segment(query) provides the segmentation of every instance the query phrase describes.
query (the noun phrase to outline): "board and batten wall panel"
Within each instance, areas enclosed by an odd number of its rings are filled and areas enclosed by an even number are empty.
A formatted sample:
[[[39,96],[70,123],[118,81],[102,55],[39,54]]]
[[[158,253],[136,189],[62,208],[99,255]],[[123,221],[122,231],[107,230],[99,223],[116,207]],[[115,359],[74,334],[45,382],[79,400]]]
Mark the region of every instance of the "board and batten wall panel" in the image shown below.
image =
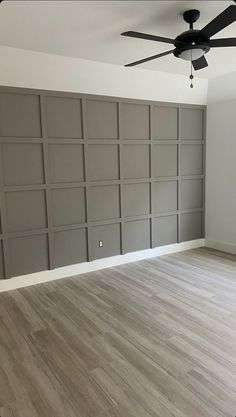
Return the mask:
[[[72,264],[183,241],[196,239],[204,236],[204,182],[205,138],[205,106],[183,105],[98,96],[3,87],[0,90],[0,191],[0,278],[6,278]],[[103,246],[99,248],[99,241],[103,241]]]

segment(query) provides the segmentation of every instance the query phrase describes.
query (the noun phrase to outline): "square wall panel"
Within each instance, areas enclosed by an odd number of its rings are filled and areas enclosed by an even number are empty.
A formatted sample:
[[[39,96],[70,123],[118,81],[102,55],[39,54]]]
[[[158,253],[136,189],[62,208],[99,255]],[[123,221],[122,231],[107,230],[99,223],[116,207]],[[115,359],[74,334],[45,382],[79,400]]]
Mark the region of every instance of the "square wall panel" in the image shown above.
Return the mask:
[[[140,215],[150,214],[150,183],[139,183],[137,184],[128,184],[124,185],[124,213],[125,217],[128,217]]]
[[[112,219],[119,218],[120,216],[119,188],[119,185],[111,185],[105,186],[90,187],[89,194],[89,210],[90,220],[94,221]]]
[[[76,224],[80,224],[86,222],[85,196],[85,191],[83,187],[79,188],[60,188],[52,190],[52,203],[53,225],[56,226],[71,225]]]
[[[120,228],[120,224],[109,224],[107,225],[95,226],[91,228],[91,242],[90,246],[92,259],[97,259],[104,258],[121,254],[121,245]],[[103,246],[99,248],[99,241],[102,241]]]
[[[202,213],[200,212],[194,212],[192,213],[185,213],[181,214],[181,242],[185,241],[197,239],[202,238]]]
[[[133,104],[129,104],[123,103],[122,106],[121,118],[122,128],[122,135],[124,139],[150,139],[149,118],[149,106],[147,105]]]
[[[123,171],[125,179],[146,178],[150,177],[150,162],[149,149],[149,145],[140,145],[133,144],[129,145],[123,145]]]
[[[202,174],[203,172],[203,147],[202,145],[198,145],[192,144],[194,145],[182,145],[181,148],[181,175],[193,175]]]
[[[119,166],[118,145],[89,145],[89,178],[91,181],[108,180],[112,180],[119,179]]]
[[[0,93],[0,135],[8,137],[28,137],[37,138],[41,137],[41,121],[40,104],[40,100],[38,95],[5,93]]]
[[[153,149],[153,153],[152,160],[154,177],[162,177],[177,176],[177,169],[178,165],[177,156],[177,145],[154,145]]]
[[[80,229],[69,230],[57,232],[54,233],[55,264],[56,267],[62,267],[68,265],[70,265],[81,262],[87,262],[87,235],[85,227]]]
[[[147,249],[150,248],[150,220],[148,219],[142,219],[144,220],[139,220],[127,222],[124,225],[124,242],[125,252],[130,252]]]
[[[6,195],[7,225],[8,232],[15,232],[32,230],[39,229],[47,228],[46,202],[44,190],[36,190],[34,191],[27,191],[7,192]]]
[[[46,234],[29,236],[22,237],[9,239],[9,256],[10,268],[11,276],[17,276],[41,271],[49,269],[48,250],[48,238]]]
[[[117,103],[100,100],[87,100],[87,121],[88,139],[118,139],[118,107]]]
[[[75,144],[54,144],[48,146],[49,153],[50,179],[51,183],[58,183],[79,182],[84,181],[84,164],[83,145]]]
[[[162,182],[157,182],[153,183],[153,189],[154,197],[153,195],[154,212],[157,213],[169,212],[177,210],[177,181],[160,181]]]
[[[3,144],[2,147],[3,169],[4,184],[7,186],[18,185],[27,185],[44,184],[44,173],[43,152],[41,144],[10,143],[8,144]]]
[[[172,215],[174,216],[168,216],[156,218],[153,221],[153,243],[154,247],[177,243],[177,231],[178,226],[177,215]]]
[[[173,107],[155,106],[153,108],[152,127],[153,125],[153,135],[152,135],[154,139],[165,140],[178,140],[178,109]]]
[[[185,108],[181,110],[181,126],[182,138],[185,140],[203,140],[203,123],[204,111],[201,109]]]
[[[183,180],[181,183],[181,209],[188,209],[201,208],[203,203],[203,187],[202,180],[200,179],[196,179],[192,180]]]
[[[82,121],[81,100],[76,98],[60,97],[46,97],[46,108],[47,130],[47,136],[50,138],[82,138]]]
[[[3,244],[1,239],[0,242],[0,279],[3,279],[5,276],[4,269],[4,265],[3,250]]]

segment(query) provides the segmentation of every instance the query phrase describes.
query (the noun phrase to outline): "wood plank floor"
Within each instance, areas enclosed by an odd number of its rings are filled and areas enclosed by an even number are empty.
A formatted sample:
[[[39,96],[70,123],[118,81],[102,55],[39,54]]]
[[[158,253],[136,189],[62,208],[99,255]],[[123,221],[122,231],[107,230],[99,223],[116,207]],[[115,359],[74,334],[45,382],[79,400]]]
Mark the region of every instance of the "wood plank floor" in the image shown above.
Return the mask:
[[[208,249],[201,248],[126,265],[0,294],[0,417],[234,417],[236,413],[236,257]]]

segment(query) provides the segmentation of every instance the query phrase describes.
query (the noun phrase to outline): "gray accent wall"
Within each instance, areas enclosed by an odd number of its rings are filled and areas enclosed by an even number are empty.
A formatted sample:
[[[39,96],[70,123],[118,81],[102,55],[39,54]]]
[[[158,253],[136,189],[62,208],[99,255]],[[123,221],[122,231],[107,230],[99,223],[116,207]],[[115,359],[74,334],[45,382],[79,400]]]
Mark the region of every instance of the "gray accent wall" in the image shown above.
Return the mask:
[[[119,98],[1,87],[0,93],[0,275],[2,279],[125,253],[204,237],[204,182],[205,148],[205,106],[199,106],[132,100]]]

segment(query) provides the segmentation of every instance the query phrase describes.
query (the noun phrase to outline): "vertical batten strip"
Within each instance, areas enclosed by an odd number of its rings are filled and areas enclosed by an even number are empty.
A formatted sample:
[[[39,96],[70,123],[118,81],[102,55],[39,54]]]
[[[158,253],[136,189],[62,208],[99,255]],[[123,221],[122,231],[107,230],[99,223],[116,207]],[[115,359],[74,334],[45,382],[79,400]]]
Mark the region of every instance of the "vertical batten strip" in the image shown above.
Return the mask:
[[[7,217],[6,210],[5,195],[4,188],[3,171],[3,167],[2,148],[2,144],[0,144],[0,197],[0,204],[1,220],[1,224],[3,239],[2,237],[3,255],[4,269],[5,275],[5,279],[7,279],[11,277],[10,270],[9,251],[9,247],[7,235]]]
[[[207,110],[205,107],[203,110],[203,147],[202,152],[203,164],[202,169],[203,179],[202,183],[203,185],[202,208],[203,206],[202,219],[202,237],[206,236],[205,235],[205,211],[206,191],[206,116]]]
[[[54,243],[53,226],[52,209],[51,194],[50,181],[49,166],[48,143],[47,132],[46,109],[46,102],[44,94],[40,94],[41,129],[43,141],[43,152],[44,172],[44,176],[46,196],[46,205],[47,219],[48,233],[49,255],[49,265],[50,269],[55,269],[55,252]]]
[[[91,245],[91,240],[92,242],[91,235],[90,217],[89,210],[89,182],[90,178],[89,171],[89,153],[88,142],[87,119],[87,113],[86,98],[82,98],[82,127],[84,144],[83,146],[84,168],[85,193],[86,216],[86,220],[88,225],[87,230],[87,260],[90,261],[92,260]]]
[[[177,129],[177,137],[178,141],[177,150],[177,173],[178,177],[177,198],[178,221],[177,228],[177,243],[181,242],[181,191],[181,150],[182,142],[181,121],[181,107],[178,107],[178,113],[177,124],[178,122]]]
[[[120,204],[120,219],[121,217],[120,229],[121,237],[120,235],[121,249],[121,254],[126,254],[125,245],[124,230],[125,226],[124,219],[125,215],[124,214],[124,182],[123,161],[123,144],[122,123],[122,104],[119,100],[118,105],[118,137],[119,145],[118,143],[119,151],[119,176],[120,184],[119,188]]]
[[[150,211],[151,215],[150,226],[150,247],[154,249],[154,196],[154,181],[153,183],[154,177],[153,156],[153,151],[154,147],[153,140],[154,139],[153,134],[153,105],[149,105],[149,138],[151,142],[150,141],[149,150],[149,158],[150,164],[149,168],[150,182]]]

